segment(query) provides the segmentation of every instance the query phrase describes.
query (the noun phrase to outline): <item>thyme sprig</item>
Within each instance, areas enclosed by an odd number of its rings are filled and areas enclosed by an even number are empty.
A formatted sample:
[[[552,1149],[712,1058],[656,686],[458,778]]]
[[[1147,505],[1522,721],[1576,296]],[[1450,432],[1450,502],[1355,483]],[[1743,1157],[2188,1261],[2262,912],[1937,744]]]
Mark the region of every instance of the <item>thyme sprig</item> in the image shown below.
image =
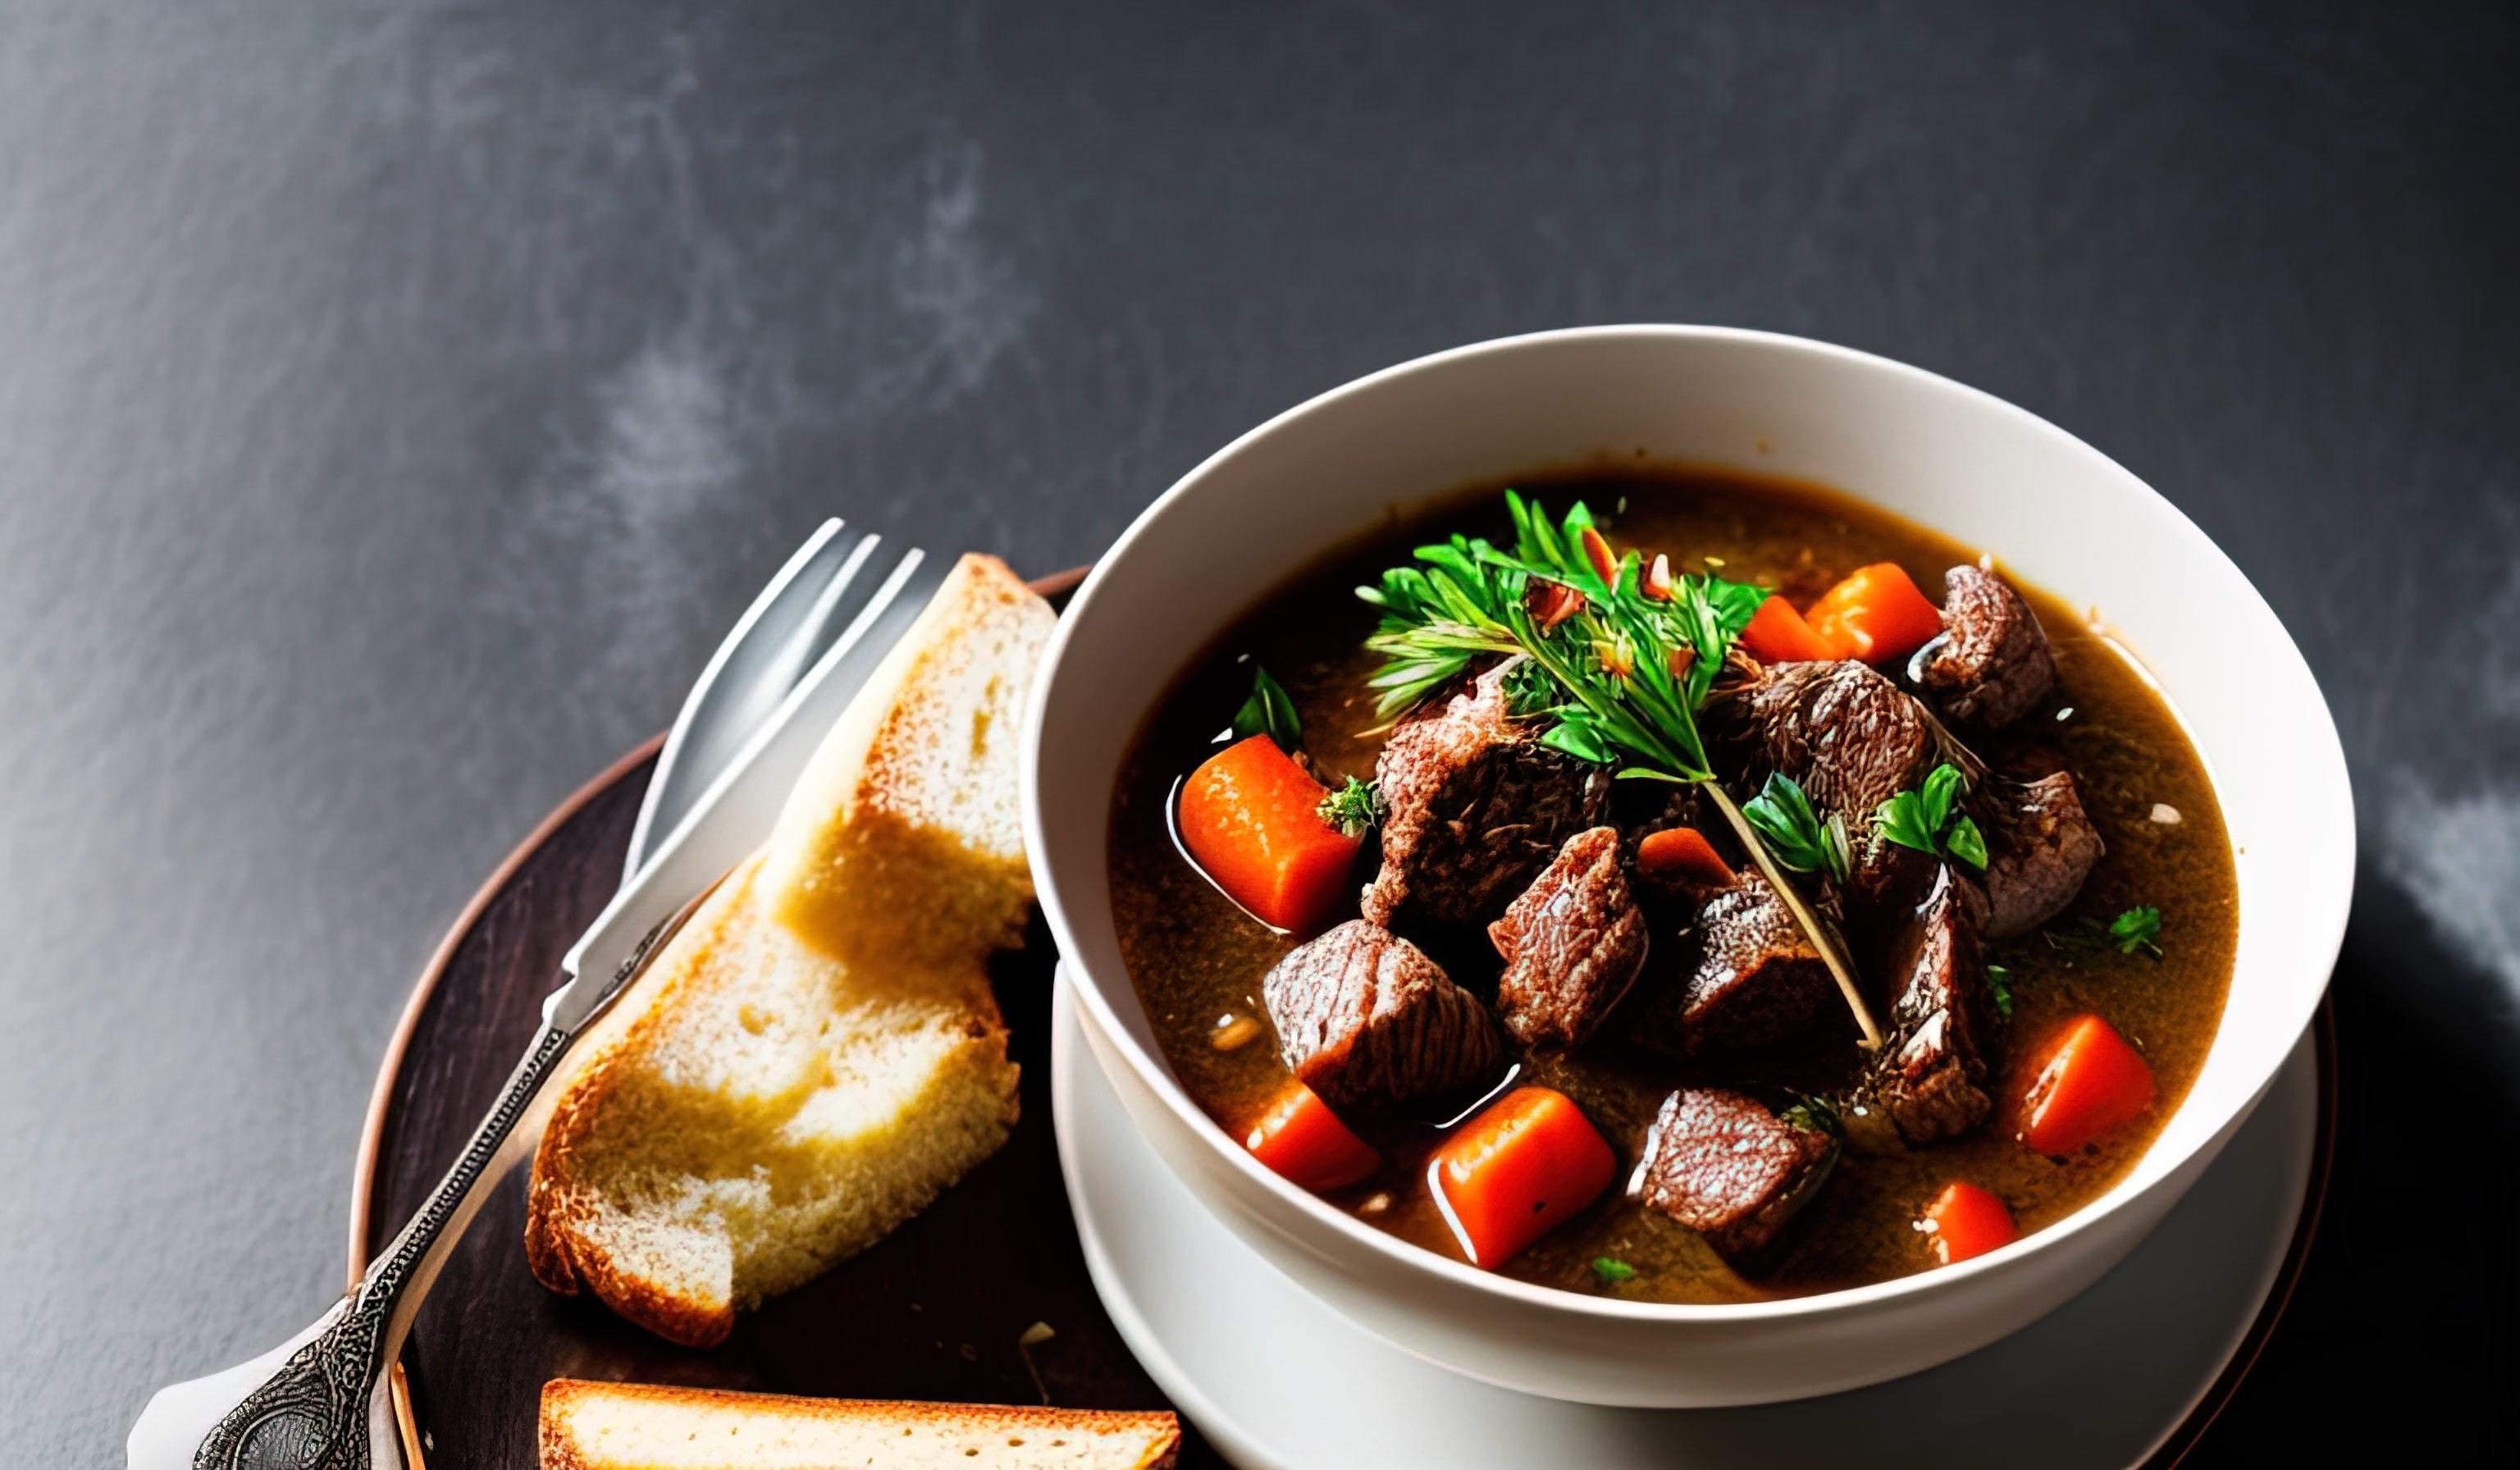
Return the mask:
[[[1508,705],[1518,717],[1548,720],[1541,742],[1583,760],[1616,767],[1619,777],[1702,784],[1830,970],[1869,1049],[1881,1040],[1834,932],[1809,908],[1751,821],[1717,780],[1695,719],[1732,646],[1769,594],[1765,589],[1697,572],[1675,577],[1658,557],[1651,578],[1638,551],[1616,554],[1583,503],[1553,521],[1540,505],[1508,489],[1505,500],[1516,533],[1510,552],[1462,534],[1415,550],[1413,564],[1391,568],[1357,596],[1383,611],[1366,646],[1385,660],[1371,680],[1382,719],[1405,711],[1488,658],[1519,656],[1529,664],[1508,674]]]
[[[1713,775],[1695,717],[1731,646],[1766,595],[1764,590],[1696,573],[1669,580],[1667,599],[1648,596],[1638,552],[1612,557],[1588,509],[1580,503],[1554,523],[1541,506],[1506,492],[1517,537],[1510,552],[1462,534],[1413,553],[1418,564],[1393,568],[1358,595],[1384,614],[1367,645],[1385,659],[1369,683],[1378,691],[1377,714],[1388,719],[1462,676],[1482,658],[1519,654],[1529,659],[1546,684],[1526,675],[1517,689],[1516,713],[1552,720],[1543,742],[1586,761],[1623,766],[1621,775],[1688,781],[1707,781]]]

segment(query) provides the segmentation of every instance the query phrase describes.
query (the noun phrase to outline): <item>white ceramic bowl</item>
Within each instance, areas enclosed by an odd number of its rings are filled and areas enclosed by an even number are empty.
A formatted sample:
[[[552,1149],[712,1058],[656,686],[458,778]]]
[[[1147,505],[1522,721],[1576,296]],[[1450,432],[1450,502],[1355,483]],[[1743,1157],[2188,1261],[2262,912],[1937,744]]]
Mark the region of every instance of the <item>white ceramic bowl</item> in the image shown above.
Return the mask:
[[[2297,647],[2244,576],[2193,524],[2132,474],[2062,430],[1984,393],[1881,358],[1802,339],[1720,329],[1646,326],[1573,330],[1475,344],[1379,372],[1282,414],[1202,463],[1140,515],[1086,581],[1053,640],[1026,732],[1024,817],[1041,897],[1078,997],[1091,1048],[1147,1138],[1215,1215],[1274,1265],[1374,1334],[1464,1374],[1542,1396],[1608,1404],[1681,1406],[1757,1403],[1839,1391],[1929,1367],[2020,1328],[2091,1284],[2157,1224],[2246,1117],[2314,1014],[2337,954],[2349,905],[2355,846],[2347,770],[2328,710]],[[2190,1094],[2126,1180],[2068,1220],[1973,1261],[1862,1288],[1772,1303],[1719,1306],[1640,1305],[1544,1288],[1470,1269],[1369,1227],[1264,1170],[1188,1097],[1160,1053],[1121,958],[1107,895],[1107,804],[1140,720],[1207,639],[1315,556],[1413,501],[1599,454],[1647,454],[1823,481],[2000,556],[2024,578],[2097,610],[2144,657],[2213,772],[2237,854],[2240,929],[2235,972],[2220,1032]]]

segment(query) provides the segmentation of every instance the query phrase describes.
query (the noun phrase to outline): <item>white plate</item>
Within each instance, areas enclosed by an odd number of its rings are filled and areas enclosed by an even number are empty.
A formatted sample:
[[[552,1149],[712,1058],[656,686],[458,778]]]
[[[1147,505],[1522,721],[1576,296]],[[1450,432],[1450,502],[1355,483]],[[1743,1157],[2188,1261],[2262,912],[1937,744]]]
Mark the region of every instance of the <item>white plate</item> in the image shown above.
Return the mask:
[[[2016,1335],[1924,1373],[1830,1398],[1738,1408],[1657,1410],[1601,1408],[1525,1396],[1457,1375],[1366,1333],[1296,1287],[1210,1217],[1141,1138],[1086,1047],[1063,973],[1058,993],[1052,1070],[1054,1116],[1072,1209],[1094,1282],[1123,1336],[1158,1385],[1222,1452],[1243,1467],[1454,1466],[1935,1465],[2017,1462],[2028,1446],[2046,1470],[2138,1465],[2186,1419],[2238,1348],[2276,1280],[2305,1203],[2316,1152],[2318,1087],[2314,1039],[2297,1047],[2253,1116],[2156,1231],[2089,1291]]]

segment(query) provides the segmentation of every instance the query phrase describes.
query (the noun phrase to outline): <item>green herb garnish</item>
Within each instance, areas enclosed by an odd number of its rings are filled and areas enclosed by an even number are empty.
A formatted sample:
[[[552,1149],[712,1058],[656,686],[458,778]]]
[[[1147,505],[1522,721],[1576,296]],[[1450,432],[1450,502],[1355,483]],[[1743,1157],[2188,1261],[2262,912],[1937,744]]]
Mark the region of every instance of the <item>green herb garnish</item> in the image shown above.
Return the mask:
[[[1994,1002],[2001,1015],[2007,1020],[2013,1015],[2013,1002],[2010,986],[2010,971],[2002,965],[1990,964],[1985,967],[1986,980]]]
[[[2107,927],[2108,937],[2122,954],[2132,955],[2140,950],[2148,951],[2155,958],[2162,958],[2163,952],[2157,942],[2161,923],[2161,913],[2156,907],[2142,906],[2122,912]]]
[[[1827,1098],[1817,1094],[1805,1094],[1778,1114],[1779,1120],[1802,1131],[1834,1134],[1842,1133],[1842,1119],[1834,1103]]]
[[[1988,860],[1982,832],[1958,804],[1967,788],[1966,778],[1957,766],[1944,762],[1929,773],[1917,790],[1901,792],[1880,804],[1873,816],[1874,827],[1880,839],[1939,858],[1959,861],[1983,871]]]
[[[1559,521],[1509,489],[1505,495],[1516,535],[1511,552],[1462,534],[1414,551],[1414,564],[1391,568],[1358,596],[1383,612],[1366,646],[1385,660],[1371,680],[1382,718],[1396,716],[1491,657],[1527,660],[1506,674],[1508,708],[1519,718],[1549,722],[1540,741],[1580,760],[1615,767],[1618,777],[1703,784],[1832,973],[1869,1049],[1881,1040],[1834,935],[1809,908],[1747,818],[1716,780],[1695,720],[1732,646],[1768,594],[1764,589],[1697,573],[1658,582],[1655,596],[1646,594],[1640,554],[1613,555],[1587,508],[1579,503]]]
[[[1631,1265],[1618,1259],[1607,1257],[1596,1257],[1590,1265],[1600,1284],[1607,1286],[1629,1281],[1637,1276],[1638,1270]]]
[[[1558,687],[1540,665],[1530,659],[1515,659],[1506,670],[1502,681],[1510,714],[1516,718],[1534,718],[1546,715],[1561,701]]]
[[[1252,692],[1235,716],[1232,728],[1236,738],[1246,738],[1252,735],[1266,734],[1284,751],[1292,755],[1300,748],[1302,739],[1301,719],[1290,696],[1266,669],[1255,665]]]
[[[1384,610],[1381,623],[1367,644],[1386,660],[1371,681],[1381,717],[1397,715],[1489,656],[1524,655],[1534,672],[1509,674],[1508,694],[1517,715],[1553,721],[1543,741],[1583,760],[1623,766],[1622,775],[1699,782],[1713,776],[1694,719],[1729,650],[1766,594],[1762,589],[1693,574],[1676,579],[1667,601],[1644,595],[1639,555],[1632,550],[1612,562],[1607,579],[1585,549],[1585,533],[1600,534],[1588,510],[1580,503],[1554,523],[1541,507],[1506,492],[1517,535],[1511,552],[1464,535],[1415,551],[1416,565],[1393,568],[1358,596]]]
[[[1385,810],[1376,782],[1360,780],[1352,776],[1347,778],[1343,786],[1327,794],[1317,807],[1317,815],[1346,837],[1359,837],[1380,822]]]
[[[1957,820],[1944,835],[1945,846],[1951,856],[1982,871],[1988,867],[1988,855],[1982,834],[1973,820],[1964,815]]]
[[[2039,933],[2052,951],[2082,958],[2112,948],[2127,956],[2147,950],[2156,959],[2164,957],[2158,941],[2161,922],[2161,911],[2151,906],[2141,906],[2125,911],[2106,923],[2096,916],[2082,914],[2063,926],[2043,928]]]
[[[1822,874],[1843,884],[1850,869],[1848,839],[1843,819],[1834,813],[1824,821],[1818,815],[1801,785],[1792,779],[1779,773],[1771,775],[1760,794],[1742,806],[1743,815],[1765,840],[1778,863],[1793,871]]]

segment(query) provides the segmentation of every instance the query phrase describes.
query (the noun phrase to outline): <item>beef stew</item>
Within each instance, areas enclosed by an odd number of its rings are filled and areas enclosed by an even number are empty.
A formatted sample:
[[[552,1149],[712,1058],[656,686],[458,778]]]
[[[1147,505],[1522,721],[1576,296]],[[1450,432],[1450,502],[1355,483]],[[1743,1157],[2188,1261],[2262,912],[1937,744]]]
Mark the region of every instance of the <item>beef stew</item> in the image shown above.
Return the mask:
[[[1401,1238],[1529,1281],[1636,1300],[1715,1303],[1805,1294],[1887,1279],[1970,1254],[1935,1237],[1953,1191],[2033,1232],[2102,1193],[2141,1153],[2197,1074],[2221,1015],[2236,934],[2235,871],[2209,777],[2168,706],[2127,653],[2064,607],[1945,538],[1820,487],[1688,469],[1624,467],[1481,489],[1406,517],[1302,572],[1219,637],[1147,718],[1114,794],[1110,877],[1124,956],[1169,1063],[1196,1102],[1275,1168]],[[1502,1253],[1475,1218],[1546,1222]],[[2075,1142],[2054,1156],[2027,1147],[2024,1134]],[[1604,1150],[1620,1179],[1594,1182]]]

